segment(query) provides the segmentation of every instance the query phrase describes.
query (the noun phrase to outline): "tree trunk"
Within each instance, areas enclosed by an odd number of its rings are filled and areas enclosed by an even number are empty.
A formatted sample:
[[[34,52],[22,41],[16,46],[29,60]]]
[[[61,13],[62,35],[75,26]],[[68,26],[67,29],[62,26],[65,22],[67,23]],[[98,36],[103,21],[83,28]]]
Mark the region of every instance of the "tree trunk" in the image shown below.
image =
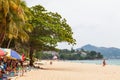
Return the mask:
[[[1,47],[3,42],[5,38],[5,33],[3,31],[2,34],[0,36],[0,47]]]
[[[12,40],[11,38],[8,43],[7,47],[8,49]]]
[[[5,38],[6,30],[6,18],[3,18],[2,23],[1,25],[0,23],[0,26],[2,30],[1,32],[0,30],[0,47],[1,47],[3,42]]]
[[[33,54],[34,50],[31,46],[30,48],[30,52],[29,56],[30,60],[30,66],[35,66],[33,64],[34,60],[33,59]]]

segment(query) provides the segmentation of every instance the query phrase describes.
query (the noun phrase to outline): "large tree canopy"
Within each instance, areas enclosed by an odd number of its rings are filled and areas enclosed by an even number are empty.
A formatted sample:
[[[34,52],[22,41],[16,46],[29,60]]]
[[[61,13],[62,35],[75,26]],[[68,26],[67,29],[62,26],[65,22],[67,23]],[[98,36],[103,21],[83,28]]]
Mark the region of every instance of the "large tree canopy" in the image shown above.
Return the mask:
[[[34,32],[30,33],[30,41],[33,45],[33,41],[34,43],[38,43],[36,44],[38,45],[42,44],[42,46],[48,45],[49,46],[53,46],[55,47],[58,42],[67,42],[71,44],[74,44],[75,43],[75,39],[73,39],[72,35],[73,33],[70,26],[66,23],[66,20],[61,17],[58,13],[47,12],[44,8],[45,7],[39,6],[41,5],[37,5],[31,8],[31,9],[33,16],[32,20],[30,22],[34,27],[33,31]]]
[[[30,40],[29,44],[31,49],[30,55],[31,57],[34,51],[32,51],[36,49],[41,50],[49,50],[54,49],[57,45],[58,42],[67,42],[71,44],[75,44],[75,39],[73,39],[72,35],[73,33],[70,26],[67,23],[65,19],[61,17],[58,13],[49,12],[46,10],[45,9],[45,8],[40,5],[37,5],[33,7],[32,6],[31,11],[33,15],[32,20],[31,18],[30,22],[33,26],[34,27],[32,33],[30,33]]]

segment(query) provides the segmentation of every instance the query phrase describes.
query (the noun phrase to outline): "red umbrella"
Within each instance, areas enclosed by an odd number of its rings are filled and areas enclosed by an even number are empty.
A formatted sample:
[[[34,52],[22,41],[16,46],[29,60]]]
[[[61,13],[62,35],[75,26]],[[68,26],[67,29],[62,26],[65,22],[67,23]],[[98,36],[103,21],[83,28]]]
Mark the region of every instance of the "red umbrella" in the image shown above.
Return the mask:
[[[0,49],[0,56],[4,56],[6,54],[4,50]]]

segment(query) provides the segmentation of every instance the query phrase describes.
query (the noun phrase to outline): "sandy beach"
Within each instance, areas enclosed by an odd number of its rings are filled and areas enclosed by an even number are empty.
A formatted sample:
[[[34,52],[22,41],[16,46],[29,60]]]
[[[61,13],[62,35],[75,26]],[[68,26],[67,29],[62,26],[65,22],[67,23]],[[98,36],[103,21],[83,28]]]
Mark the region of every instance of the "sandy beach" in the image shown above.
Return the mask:
[[[39,66],[43,68],[44,69],[34,69],[29,72],[27,72],[23,75],[25,76],[20,77],[18,76],[11,80],[120,80],[120,66],[117,66],[107,65],[104,67],[101,65],[92,64],[80,63],[65,62],[63,61],[53,61],[53,64],[51,65],[50,66],[49,61],[43,61],[42,63],[44,64]]]

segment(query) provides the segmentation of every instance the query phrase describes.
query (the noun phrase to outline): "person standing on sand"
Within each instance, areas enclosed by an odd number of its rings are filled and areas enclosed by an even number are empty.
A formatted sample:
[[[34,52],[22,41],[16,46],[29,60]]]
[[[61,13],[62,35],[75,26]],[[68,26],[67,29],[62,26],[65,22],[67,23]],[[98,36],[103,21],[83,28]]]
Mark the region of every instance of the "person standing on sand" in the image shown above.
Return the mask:
[[[50,63],[51,66],[53,64],[51,60]]]
[[[106,62],[104,58],[103,60],[103,66],[107,65],[106,64]]]

